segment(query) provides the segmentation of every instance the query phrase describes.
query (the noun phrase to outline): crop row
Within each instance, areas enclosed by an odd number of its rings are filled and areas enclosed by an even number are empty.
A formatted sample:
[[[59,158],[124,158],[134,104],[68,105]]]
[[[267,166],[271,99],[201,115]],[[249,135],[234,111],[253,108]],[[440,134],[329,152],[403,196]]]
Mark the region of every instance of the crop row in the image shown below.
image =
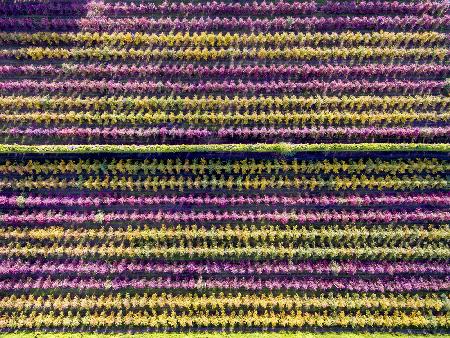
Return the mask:
[[[172,311],[188,310],[199,311],[209,310],[214,311],[221,309],[228,311],[244,309],[260,311],[282,309],[289,311],[296,310],[310,311],[328,309],[350,311],[366,309],[373,311],[387,311],[408,309],[426,311],[439,311],[444,310],[450,300],[444,294],[441,298],[438,294],[426,294],[422,296],[410,294],[401,295],[397,294],[341,294],[331,293],[319,296],[300,294],[239,294],[221,293],[210,295],[205,294],[189,293],[180,295],[168,293],[159,294],[155,293],[133,294],[118,293],[99,296],[95,295],[76,296],[69,294],[63,296],[50,294],[45,296],[25,295],[3,296],[0,300],[0,307],[3,311],[8,310],[20,311],[43,310],[63,311],[74,310],[116,310],[123,309],[127,311],[131,309],[161,310],[166,309]]]
[[[126,191],[152,191],[177,190],[181,192],[189,190],[209,189],[213,191],[225,189],[238,191],[249,190],[286,189],[292,189],[309,191],[326,190],[334,191],[363,189],[374,190],[390,189],[403,191],[410,190],[442,189],[448,187],[448,180],[440,176],[403,176],[399,177],[390,175],[377,177],[364,175],[347,177],[338,176],[329,178],[300,176],[292,178],[285,176],[272,176],[268,177],[252,176],[212,176],[205,175],[192,177],[176,176],[107,176],[102,175],[86,178],[81,176],[77,178],[44,177],[0,178],[0,190],[73,189],[100,190],[104,189]]]
[[[123,247],[123,243],[117,246],[109,245],[98,245],[82,244],[62,246],[60,244],[38,245],[26,242],[22,245],[0,246],[0,253],[1,257],[42,258],[81,258],[92,258],[113,259],[128,258],[151,259],[155,258],[160,259],[249,259],[257,260],[268,259],[307,259],[311,260],[326,259],[362,259],[375,261],[380,260],[396,260],[417,261],[427,259],[445,261],[450,259],[450,250],[443,244],[433,244],[426,247],[416,246],[411,246],[407,248],[399,247],[369,247],[365,246],[354,248],[333,247],[295,248],[284,247],[277,245],[261,245],[257,247],[235,247],[224,245],[218,245],[213,248],[207,248],[203,246],[194,246],[188,241],[189,246],[178,246],[158,245],[139,247]]]
[[[25,261],[21,259],[0,259],[0,275],[14,275],[65,274],[75,274],[80,276],[93,273],[97,276],[115,274],[138,274],[142,273],[165,274],[188,274],[192,275],[225,274],[229,273],[262,275],[267,274],[310,274],[335,275],[339,274],[348,275],[369,275],[384,274],[392,276],[398,274],[450,274],[450,265],[445,262],[429,261],[398,261],[394,262],[384,261],[350,261],[346,260],[340,261],[283,261],[275,260],[265,261],[243,260],[236,261],[214,260],[202,260],[198,261],[186,260],[165,261],[141,260],[124,260],[117,259],[110,261],[89,261],[84,258],[80,260],[75,259],[41,260],[35,258],[31,261]]]
[[[450,112],[440,112],[436,111],[418,112],[413,110],[405,111],[369,111],[357,112],[333,110],[335,111],[324,110],[301,112],[283,112],[279,111],[265,112],[224,112],[198,111],[185,113],[158,111],[144,113],[136,112],[116,112],[112,111],[104,112],[69,111],[62,113],[48,111],[18,112],[7,110],[0,113],[0,121],[5,123],[22,124],[32,123],[37,124],[70,124],[102,126],[128,124],[136,125],[140,124],[148,126],[158,124],[186,124],[190,126],[203,125],[216,125],[220,126],[229,125],[239,126],[252,125],[284,125],[297,126],[314,125],[318,126],[337,125],[376,125],[387,126],[396,125],[405,126],[409,124],[424,123],[444,124],[450,122]]]
[[[66,109],[83,109],[87,111],[109,110],[124,111],[133,111],[137,110],[141,112],[150,111],[157,109],[176,109],[180,112],[184,111],[207,110],[223,111],[231,109],[260,110],[273,109],[277,110],[318,109],[332,109],[357,111],[371,109],[394,109],[399,110],[420,109],[429,110],[446,109],[450,107],[450,97],[425,95],[407,96],[324,96],[304,97],[291,95],[279,96],[260,96],[242,97],[214,96],[196,95],[191,97],[159,96],[145,97],[137,96],[118,96],[76,97],[54,96],[0,96],[0,109],[44,109],[60,111]]]
[[[140,78],[152,76],[156,76],[160,79],[166,77],[182,76],[187,77],[218,77],[222,79],[229,77],[245,77],[269,79],[275,77],[288,77],[306,79],[317,78],[332,78],[347,79],[355,77],[393,77],[397,78],[408,77],[445,77],[450,75],[450,66],[441,64],[414,64],[394,65],[374,64],[346,66],[329,64],[325,65],[311,65],[307,64],[301,65],[290,64],[284,65],[275,64],[267,65],[236,65],[230,66],[226,64],[208,65],[190,64],[186,65],[178,64],[149,64],[145,65],[111,64],[98,64],[94,63],[84,64],[63,63],[59,66],[54,64],[40,65],[0,65],[0,75],[5,76],[35,76],[70,77],[74,76],[86,78],[95,77],[110,77],[114,78],[125,77]]]
[[[385,260],[390,261],[417,261],[428,259],[443,261],[450,259],[450,250],[441,243],[422,245],[409,245],[408,247],[386,246],[349,245],[349,247],[318,246],[312,247],[300,247],[301,244],[293,243],[297,248],[271,244],[258,244],[258,246],[249,246],[237,241],[236,246],[222,244],[208,247],[206,241],[196,244],[187,240],[185,245],[176,244],[170,245],[166,243],[158,244],[153,243],[141,246],[131,246],[124,247],[125,243],[94,245],[86,243],[71,244],[63,245],[59,243],[47,244],[39,244],[27,242],[0,247],[0,253],[1,257],[40,258],[60,258],[129,259],[230,259],[234,260],[245,259],[258,260],[269,259],[288,259],[292,260],[307,259],[311,260],[332,259],[361,259],[371,261]]]
[[[0,49],[0,59],[33,60],[91,60],[110,61],[114,60],[127,61],[207,61],[234,60],[256,60],[260,62],[264,60],[271,60],[329,62],[333,60],[359,62],[366,62],[372,60],[379,60],[387,62],[412,60],[416,62],[421,61],[431,61],[445,63],[449,57],[447,48],[395,48],[387,47],[319,48],[306,47],[278,48],[210,48],[202,47],[160,48],[149,48],[143,49],[106,47],[66,48],[32,47],[13,49]]]
[[[392,30],[415,31],[442,30],[449,26],[450,15],[444,15],[440,17],[435,17],[424,14],[419,16],[410,15],[404,16],[391,16],[325,17],[291,17],[261,18],[228,16],[224,17],[207,17],[181,18],[164,17],[160,18],[148,17],[128,17],[122,18],[94,17],[77,19],[71,18],[24,18],[18,17],[0,18],[0,29],[4,31],[52,31],[56,32],[63,31],[112,32],[136,32],[149,31],[154,32],[175,31],[255,31],[259,32],[308,31],[359,30]]]
[[[164,205],[191,206],[218,206],[225,207],[262,205],[267,206],[283,205],[287,207],[302,206],[348,206],[352,207],[363,206],[400,206],[417,205],[450,206],[450,193],[425,193],[369,194],[329,195],[325,194],[317,195],[290,195],[276,194],[243,196],[243,195],[229,195],[190,194],[186,196],[168,195],[147,196],[143,195],[117,194],[106,193],[88,194],[84,193],[80,195],[74,193],[70,194],[63,194],[41,195],[37,194],[19,195],[0,195],[0,206],[28,208],[33,207],[80,207],[84,208],[95,207],[147,207]]]
[[[170,289],[193,290],[212,289],[217,291],[223,289],[255,291],[288,290],[309,291],[313,292],[322,291],[374,292],[399,292],[438,291],[445,292],[450,286],[450,277],[383,277],[376,278],[342,277],[325,278],[317,277],[278,277],[260,278],[250,276],[240,277],[211,277],[205,278],[201,277],[171,277],[143,278],[120,277],[109,279],[91,277],[87,278],[73,277],[54,278],[48,277],[22,278],[0,279],[0,291],[10,291],[17,292],[21,291],[66,289],[79,290],[91,290],[152,289],[165,290]]]
[[[447,316],[434,316],[416,311],[410,314],[396,310],[394,314],[386,313],[348,315],[341,311],[326,313],[317,312],[312,314],[299,311],[275,313],[268,311],[264,314],[258,314],[251,311],[242,311],[231,314],[212,314],[208,311],[194,313],[190,312],[179,313],[166,311],[159,315],[152,315],[147,311],[112,312],[108,313],[95,311],[84,315],[78,312],[42,314],[34,312],[30,313],[17,312],[0,316],[0,328],[19,329],[46,328],[60,328],[73,329],[78,327],[101,328],[122,327],[140,327],[148,329],[189,329],[193,330],[206,327],[219,329],[242,328],[252,328],[256,327],[269,328],[280,327],[284,328],[319,327],[329,327],[366,328],[370,327],[401,328],[407,327],[420,328],[426,328],[432,326],[438,328],[449,328]]]
[[[23,314],[34,314],[38,313],[44,315],[51,314],[57,316],[61,314],[69,315],[73,313],[77,313],[82,316],[90,316],[94,314],[101,314],[106,315],[119,313],[124,314],[131,312],[145,311],[155,317],[169,313],[175,317],[176,315],[185,316],[189,314],[194,317],[198,315],[221,316],[230,314],[243,313],[251,313],[254,315],[263,315],[269,312],[274,315],[278,315],[282,314],[287,315],[298,313],[313,314],[334,314],[339,313],[340,315],[353,316],[359,315],[362,311],[350,309],[345,310],[340,308],[334,309],[324,309],[320,308],[311,310],[299,308],[285,309],[270,308],[270,307],[258,309],[243,307],[239,308],[229,308],[225,307],[219,308],[204,308],[200,307],[196,309],[187,308],[167,308],[156,307],[150,308],[126,309],[117,308],[107,309],[86,309],[52,310],[45,310],[41,309],[33,310],[26,309],[18,310],[6,310],[4,314],[13,316],[18,313]],[[441,317],[445,316],[445,312],[437,311],[430,309],[414,309],[416,310],[392,308],[387,310],[371,309],[365,309],[364,314],[369,315],[388,315],[396,312],[400,312],[406,315],[417,313],[434,317]]]
[[[62,5],[58,3],[48,2],[37,2],[15,1],[11,3],[1,3],[0,8],[0,13],[5,15],[86,15],[88,11],[107,16],[140,15],[247,15],[253,16],[258,15],[308,15],[321,13],[330,15],[349,14],[357,15],[386,14],[403,14],[418,15],[422,14],[439,15],[447,10],[447,4],[437,1],[414,2],[366,1],[362,2],[346,1],[319,3],[315,1],[281,1],[276,2],[258,1],[242,3],[238,2],[209,2],[205,3],[197,2],[176,2],[172,3],[162,2],[150,3],[144,2],[115,2],[93,1],[86,4],[82,3],[67,2]]]
[[[101,140],[115,140],[124,143],[153,139],[172,140],[183,140],[188,143],[200,139],[210,139],[215,143],[225,140],[231,140],[246,141],[251,140],[280,141],[292,140],[302,143],[302,141],[352,141],[359,142],[392,139],[392,142],[397,141],[422,141],[435,142],[447,137],[450,132],[450,127],[337,127],[305,127],[301,128],[247,127],[231,127],[214,130],[203,128],[189,128],[163,127],[146,128],[126,127],[56,127],[40,128],[28,127],[24,128],[20,127],[1,128],[0,135],[5,138],[11,138],[15,140],[19,138],[30,138],[34,139],[45,138],[53,138],[61,144],[61,139],[77,139],[80,144],[94,139]]]
[[[251,81],[244,82],[231,80],[215,81],[182,82],[178,81],[129,81],[125,82],[98,80],[77,80],[71,79],[64,81],[37,81],[33,80],[5,81],[0,82],[0,91],[8,93],[17,92],[32,94],[46,93],[95,94],[105,94],[109,95],[124,94],[152,94],[159,93],[188,94],[216,92],[235,93],[258,93],[271,94],[300,93],[304,95],[314,93],[349,93],[372,94],[380,92],[388,92],[392,94],[404,94],[409,93],[424,94],[441,93],[450,86],[446,81],[425,80],[418,82],[414,81],[396,80],[371,81],[363,80],[344,81],[338,80],[329,81],[311,80],[307,82],[296,82],[287,80],[255,82]]]
[[[239,243],[239,246],[254,247],[264,243],[288,245],[302,243],[315,242],[319,247],[324,244],[331,243],[337,247],[350,244],[363,245],[380,243],[387,246],[420,242],[444,241],[450,239],[449,224],[423,226],[419,225],[372,225],[368,227],[363,226],[347,225],[343,228],[336,225],[318,227],[309,225],[309,226],[286,225],[282,227],[274,225],[252,225],[246,224],[228,225],[209,225],[205,226],[193,225],[169,225],[163,224],[157,227],[141,226],[133,226],[114,228],[110,227],[82,228],[69,228],[61,226],[51,226],[43,228],[15,227],[5,226],[0,234],[0,239],[13,241],[9,243],[13,248],[19,240],[33,240],[49,242],[67,243],[95,241],[95,244],[129,242],[133,247],[137,247],[155,242],[161,244],[179,243],[182,247],[188,243],[201,243],[213,247],[214,245]]]
[[[184,32],[155,34],[122,32],[116,33],[92,33],[88,32],[70,33],[41,32],[35,33],[16,33],[0,32],[0,40],[3,44],[12,43],[16,44],[37,45],[47,44],[54,46],[70,44],[81,44],[88,47],[92,45],[127,46],[159,46],[182,47],[196,46],[209,47],[252,46],[256,45],[273,46],[312,46],[316,47],[322,45],[353,46],[365,45],[381,47],[393,46],[393,47],[417,45],[421,47],[446,43],[448,39],[446,34],[437,32],[375,32],[365,33],[348,31],[341,33],[304,33],[298,32],[265,33],[212,33],[203,32],[197,33]]]
[[[344,173],[353,174],[399,174],[430,173],[434,174],[445,173],[450,170],[450,165],[448,161],[435,158],[424,158],[385,160],[378,158],[339,160],[335,159],[329,160],[277,160],[248,158],[241,160],[208,159],[204,158],[194,159],[182,159],[178,157],[173,159],[164,159],[148,158],[143,160],[123,159],[107,159],[50,160],[8,161],[0,162],[0,174],[53,174],[51,175],[74,173],[79,174],[93,174],[110,173],[114,175],[121,174],[176,174],[210,175],[233,174],[251,175],[256,174],[273,174],[277,175],[281,173],[334,174]]]
[[[138,212],[134,211],[116,212],[90,212],[86,211],[66,212],[56,210],[38,211],[34,210],[20,213],[4,213],[0,215],[0,222],[12,225],[22,225],[28,223],[46,224],[71,223],[87,223],[91,222],[98,223],[125,222],[167,222],[171,223],[184,222],[274,222],[282,224],[293,222],[297,224],[309,224],[317,222],[326,223],[334,223],[338,222],[347,223],[364,222],[368,224],[399,222],[411,223],[418,222],[446,222],[450,220],[450,211],[432,210],[433,211],[419,209],[394,211],[372,209],[351,211],[332,210],[328,209],[321,211],[301,210],[285,211],[273,210],[269,212],[253,211],[216,211],[196,212],[160,211],[147,211]]]

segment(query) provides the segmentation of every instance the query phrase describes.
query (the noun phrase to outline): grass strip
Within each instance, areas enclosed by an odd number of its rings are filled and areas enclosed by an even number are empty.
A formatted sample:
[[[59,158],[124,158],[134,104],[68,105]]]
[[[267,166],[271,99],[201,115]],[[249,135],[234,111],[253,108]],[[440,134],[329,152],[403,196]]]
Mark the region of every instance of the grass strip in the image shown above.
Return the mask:
[[[123,334],[114,333],[110,334],[88,333],[54,333],[32,332],[18,332],[16,333],[6,333],[0,334],[1,338],[108,338],[112,337],[125,338],[320,338],[393,338],[397,337],[402,338],[411,337],[415,338],[446,337],[450,337],[450,335],[444,334],[420,334],[382,333],[348,333],[344,332],[340,333],[309,333],[305,332],[287,333],[263,333],[259,332],[249,333],[145,333]]]
[[[111,145],[107,144],[81,145],[30,145],[8,144],[0,144],[0,153],[166,153],[189,152],[238,152],[261,153],[269,152],[286,154],[300,152],[317,152],[340,151],[356,152],[361,151],[365,152],[370,151],[384,152],[391,151],[427,151],[450,152],[450,144],[446,143],[435,144],[415,143],[367,143],[345,144],[338,143],[326,144],[321,143],[315,144],[302,144],[280,143],[271,144],[257,143],[255,144],[213,144],[191,145],[166,145],[162,144],[154,145]]]

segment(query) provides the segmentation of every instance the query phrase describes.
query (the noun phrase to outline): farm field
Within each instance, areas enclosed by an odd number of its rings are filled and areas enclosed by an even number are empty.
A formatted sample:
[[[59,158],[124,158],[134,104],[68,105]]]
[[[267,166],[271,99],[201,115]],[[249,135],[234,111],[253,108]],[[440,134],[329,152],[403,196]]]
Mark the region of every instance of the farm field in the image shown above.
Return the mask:
[[[0,2],[0,336],[10,338],[105,338],[111,336],[145,338],[265,338],[345,338],[448,337],[450,332],[450,190],[449,1],[266,0],[262,1],[12,0]]]

